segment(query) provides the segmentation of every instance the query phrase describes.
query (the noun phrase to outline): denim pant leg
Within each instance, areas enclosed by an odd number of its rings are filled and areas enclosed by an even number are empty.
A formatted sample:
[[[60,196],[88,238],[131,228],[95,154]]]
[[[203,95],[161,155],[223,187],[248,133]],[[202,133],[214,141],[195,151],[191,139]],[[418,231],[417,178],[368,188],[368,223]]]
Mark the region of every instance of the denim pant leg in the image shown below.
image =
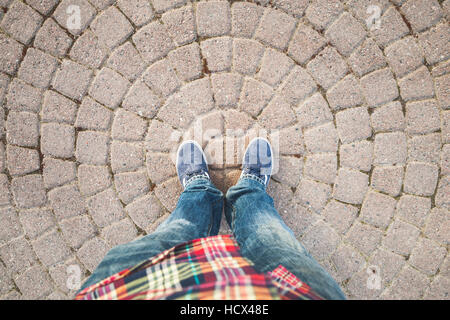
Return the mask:
[[[189,184],[179,198],[176,209],[172,212],[168,219],[163,222],[153,233],[131,242],[117,246],[110,250],[93,273],[83,285],[81,290],[104,279],[122,270],[136,265],[145,260],[177,245],[191,240],[217,234],[219,230],[223,206],[223,194],[209,180],[203,179],[198,179],[189,183]]]
[[[345,295],[335,281],[306,250],[297,240],[293,233],[283,221],[274,206],[273,199],[267,194],[263,185],[259,182],[250,178],[243,178],[237,184],[228,190],[225,201],[225,213],[227,221],[241,249],[241,253],[255,264],[255,268],[260,272],[270,272],[281,264],[300,279],[305,282],[320,295],[327,299],[345,299]]]

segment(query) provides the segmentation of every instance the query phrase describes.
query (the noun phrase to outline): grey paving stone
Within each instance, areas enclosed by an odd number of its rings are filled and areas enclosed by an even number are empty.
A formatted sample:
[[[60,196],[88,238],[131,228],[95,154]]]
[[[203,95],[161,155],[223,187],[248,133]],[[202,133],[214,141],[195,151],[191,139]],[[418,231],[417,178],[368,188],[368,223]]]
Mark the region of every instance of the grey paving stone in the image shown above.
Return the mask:
[[[374,164],[384,165],[385,164],[403,164],[406,162],[407,154],[407,146],[406,135],[401,132],[393,132],[391,133],[380,133],[375,136],[374,149]]]
[[[312,28],[304,24],[299,24],[299,25],[294,34],[292,39],[289,44],[288,50],[288,54],[297,62],[301,64],[305,64],[312,57],[326,44],[326,40],[316,31]]]
[[[444,23],[440,23],[435,27],[425,32],[419,34],[419,42],[424,52],[425,57],[428,63],[433,64],[442,61],[446,59],[450,56],[450,52],[449,48],[445,44],[449,38],[449,28],[448,24]]]
[[[182,191],[182,188],[180,183],[178,177],[173,177],[162,183],[156,186],[154,190],[156,196],[164,207],[169,211],[173,211],[176,208],[177,200]]]
[[[133,31],[133,27],[123,14],[116,8],[116,7],[112,6],[107,9],[99,14],[94,20],[91,24],[90,27],[102,43],[108,47],[113,48],[117,46],[123,42]]]
[[[87,91],[92,75],[92,71],[83,66],[69,60],[64,59],[60,67],[57,71],[52,84],[54,89],[70,98],[80,101]]]
[[[158,13],[163,12],[178,6],[185,4],[188,1],[184,0],[152,0],[152,3],[154,7]]]
[[[255,31],[264,12],[264,8],[253,3],[243,2],[236,2],[231,5],[232,25],[232,35],[236,37],[240,37],[251,38]]]
[[[345,76],[348,70],[347,66],[343,58],[337,52],[333,47],[328,46],[324,49],[312,60],[307,64],[307,69],[312,75],[315,80],[326,90],[330,88],[338,81]]]
[[[447,175],[440,178],[437,189],[435,201],[437,206],[445,208],[450,209],[450,203],[448,195],[450,188],[450,176]]]
[[[359,48],[355,49],[348,59],[348,61],[353,71],[357,73],[358,76],[362,76],[368,73],[379,69],[385,66],[386,62],[383,53],[375,42],[371,38],[367,38],[361,45]]]
[[[366,32],[363,27],[350,13],[344,13],[326,29],[325,35],[337,49],[341,54],[345,56],[349,56],[356,47],[363,41],[366,36]]]
[[[177,73],[180,79],[188,82],[200,77],[202,74],[202,65],[199,45],[197,43],[193,43],[176,49],[168,53],[168,57],[169,61]]]
[[[85,196],[89,196],[97,193],[104,190],[109,187],[112,183],[111,175],[108,170],[107,166],[95,166],[82,164],[78,168],[77,176],[81,193]]]
[[[425,100],[427,101],[410,102],[406,104],[406,120],[407,126],[406,130],[412,134],[423,134],[438,130],[440,127],[440,122],[439,109],[435,100]]]
[[[38,31],[35,37],[34,42],[34,46],[54,56],[62,58],[67,52],[72,44],[73,40],[53,19],[49,18],[45,20],[42,26]]]
[[[360,221],[353,222],[353,224],[347,233],[346,232],[345,240],[349,242],[353,246],[366,256],[370,256],[374,250],[378,248],[380,243],[383,236],[383,231],[370,225],[365,223],[361,223]]]
[[[1,21],[0,25],[3,30],[14,38],[18,41],[24,44],[29,44],[31,40],[42,23],[43,19],[40,14],[33,9],[22,2],[18,1],[14,1],[9,7],[5,15]]]
[[[449,279],[440,275],[438,275],[433,281],[428,291],[424,294],[424,299],[429,300],[444,300],[448,299],[449,292],[448,291],[448,287],[450,286]]]
[[[448,232],[449,228],[448,216],[449,212],[448,209],[435,207],[431,211],[427,219],[425,224],[425,228],[424,232],[425,236],[440,243],[444,244],[448,244],[450,241]]]
[[[146,84],[153,90],[157,93],[165,97],[169,96],[171,94],[181,86],[181,81],[177,77],[167,58],[153,64],[147,69],[143,75],[143,79]]]
[[[161,18],[176,45],[180,46],[189,43],[196,40],[197,38],[194,13],[192,6],[189,4],[185,6],[177,9],[171,10],[163,14]]]
[[[162,215],[163,209],[160,203],[153,193],[150,193],[145,196],[137,199],[132,202],[125,207],[126,212],[127,212],[136,225],[143,229],[146,229],[152,224]]]
[[[15,279],[15,282],[20,290],[22,294],[24,299],[28,299],[32,300],[44,297],[45,295],[50,294],[53,290],[53,286],[50,278],[42,266],[36,265],[31,268]]]
[[[406,35],[409,31],[408,27],[404,21],[401,15],[395,7],[391,7],[381,16],[379,28],[373,28],[371,34],[382,48],[386,46],[396,40]]]
[[[133,85],[125,97],[122,103],[122,107],[128,110],[133,112],[141,117],[150,118],[154,118],[161,105],[161,99],[146,86],[144,82],[137,80]]]
[[[29,83],[35,87],[42,88],[47,88],[49,85],[54,72],[58,65],[58,61],[51,56],[39,50],[33,48],[29,48],[24,58],[18,71],[18,77],[28,83]]]
[[[37,174],[33,174],[24,176],[13,178],[11,182],[11,189],[16,205],[21,208],[27,208],[43,206],[46,202],[46,194],[44,188],[43,180],[41,175]]]
[[[395,220],[389,227],[385,236],[382,241],[382,245],[388,249],[398,254],[406,256],[410,254],[415,245],[417,240],[420,233],[420,230],[410,224],[403,222],[399,220]]]
[[[324,29],[326,27],[333,21],[337,18],[344,9],[343,5],[340,1],[336,0],[329,1],[325,0],[316,0],[309,5],[305,12],[306,17],[314,26],[320,30]]]
[[[41,151],[43,155],[59,158],[70,158],[74,155],[75,143],[75,131],[73,126],[62,124],[48,123],[44,123],[41,127]]]
[[[85,201],[82,196],[76,185],[72,184],[73,185],[65,185],[65,186],[56,188],[48,192],[48,196],[49,200],[54,212],[57,219],[60,220],[75,216],[78,216],[86,212],[86,206]]]
[[[144,0],[118,0],[117,4],[119,8],[133,23],[135,26],[139,27],[144,25],[153,19],[154,15],[153,9],[148,1]]]
[[[53,8],[55,7],[58,2],[57,0],[40,0],[42,1],[36,0],[27,0],[26,3],[39,12],[44,16],[50,13]]]
[[[264,52],[264,46],[257,41],[248,39],[240,39],[238,38],[233,40],[233,59],[232,63],[233,67],[233,70],[246,75],[251,75],[255,74],[260,64],[261,59]]]
[[[91,131],[78,132],[77,141],[75,155],[78,161],[82,163],[92,164],[97,165],[103,165],[108,163],[109,137],[108,135],[99,132]]]
[[[311,226],[301,240],[302,243],[312,256],[320,261],[330,256],[339,244],[340,238],[338,234],[330,227],[322,221],[318,221],[315,225]]]
[[[442,109],[450,109],[450,93],[448,92],[448,88],[450,85],[450,76],[449,74],[436,78],[435,79],[436,95]]]
[[[2,260],[10,274],[12,273],[15,274],[22,273],[37,262],[36,256],[31,246],[27,240],[23,237],[19,237],[12,240],[7,243],[0,248],[0,256]]]
[[[377,166],[372,170],[371,181],[371,187],[377,190],[387,194],[391,196],[395,197],[399,195],[401,190],[403,180],[404,170],[402,166]]]
[[[363,104],[363,97],[361,92],[361,88],[357,79],[352,75],[348,75],[340,81],[333,87],[327,91],[327,99],[332,109],[337,110],[355,106]]]
[[[297,116],[299,123],[302,127],[308,127],[321,124],[333,120],[333,117],[327,102],[319,92],[316,92],[310,97],[303,101],[296,110]]]
[[[75,162],[64,160],[56,159],[48,157],[44,157],[43,162],[43,179],[45,187],[48,189],[63,185],[76,179],[76,166]]]
[[[176,175],[176,170],[174,164],[169,155],[163,153],[149,152],[146,156],[146,160],[147,172],[150,179],[153,184],[158,184],[162,182],[168,178]]]
[[[152,63],[159,59],[164,57],[168,52],[174,48],[174,44],[168,34],[167,29],[164,25],[157,21],[155,21],[148,24],[142,28],[136,33],[131,37],[138,50],[141,54],[144,60],[148,63]]]
[[[76,40],[71,49],[69,54],[72,59],[81,64],[93,68],[98,68],[103,63],[109,52],[107,48],[104,44],[100,42],[97,36],[89,29],[88,29]]]
[[[126,42],[114,50],[109,57],[107,61],[107,66],[116,71],[122,75],[130,81],[134,81],[145,69],[146,64],[145,63],[139,54],[137,50],[132,44],[131,42]]]
[[[341,145],[339,151],[340,159],[340,165],[343,167],[351,168],[367,172],[371,169],[373,160],[373,142],[365,140]]]
[[[435,91],[434,93],[433,81],[429,71],[425,66],[420,67],[420,68],[404,77],[398,82],[400,90],[400,94],[405,101],[416,100],[421,100],[434,97]]]
[[[415,136],[409,139],[408,140],[408,161],[429,162],[439,164],[440,159],[441,143],[441,138],[439,133],[433,133],[431,134]]]
[[[333,200],[331,200],[324,209],[321,214],[323,215],[325,221],[331,225],[338,233],[345,234],[352,225],[357,215],[358,211],[356,207],[349,205]]]
[[[401,103],[399,101],[395,101],[382,106],[381,106],[373,110],[373,112],[371,115],[371,126],[375,132],[386,131],[403,131],[405,128],[405,118],[403,112]]]
[[[409,262],[412,266],[418,269],[428,275],[434,275],[443,261],[446,255],[446,251],[445,247],[440,246],[434,242],[425,238],[420,238],[416,246],[413,250],[410,257]]]
[[[332,256],[331,259],[336,267],[338,276],[338,280],[342,281],[347,279],[357,272],[365,265],[365,261],[363,257],[355,250],[351,247],[345,244],[340,246]]]
[[[37,150],[19,147],[8,145],[6,149],[6,155],[8,159],[7,167],[10,175],[22,175],[26,174],[31,173],[40,169],[40,161],[39,154]]]
[[[282,51],[286,49],[289,41],[294,30],[296,25],[295,19],[289,15],[279,10],[273,9],[267,9],[262,18],[261,22],[258,27],[255,33],[255,38],[261,41],[266,44],[278,49]]]
[[[97,226],[101,227],[105,227],[116,221],[121,220],[124,216],[123,208],[114,190],[109,188],[88,199],[87,202],[89,212]]]
[[[9,110],[16,111],[24,111],[38,113],[40,109],[40,105],[42,93],[42,90],[35,88],[16,78],[11,81],[6,99],[7,101],[6,106]]]
[[[387,103],[397,98],[399,94],[396,81],[395,81],[391,72],[388,68],[385,68],[371,73],[361,78],[361,81],[360,81],[363,93],[369,106],[374,107]]]
[[[360,107],[348,109],[341,111],[336,114],[336,125],[337,129],[340,139],[343,143],[349,143],[358,140],[362,140],[367,138],[372,135],[372,130],[370,126],[370,117],[366,107]]]
[[[34,250],[39,258],[45,266],[49,266],[61,261],[68,257],[70,253],[70,249],[66,245],[61,235],[58,231],[54,230],[41,236],[35,240],[32,241],[32,245]]]
[[[361,220],[374,226],[382,229],[386,229],[394,215],[396,204],[396,200],[389,196],[373,191],[369,191],[366,196],[362,205],[360,215]]]
[[[87,215],[82,215],[60,221],[59,223],[64,238],[70,246],[74,248],[78,248],[82,246],[86,241],[94,237],[96,230],[91,221]]]
[[[225,35],[230,33],[231,29],[231,15],[230,6],[228,2],[222,1],[209,1],[207,2],[201,2],[197,4],[196,9],[196,16],[197,34],[201,37],[212,37]]]
[[[338,147],[338,134],[336,129],[333,123],[330,122],[325,124],[313,127],[309,129],[304,131],[305,144],[306,148],[311,152],[336,152]]]
[[[55,11],[53,15],[57,22],[66,29],[73,35],[78,35],[87,28],[95,16],[96,12],[95,8],[86,0],[62,0]],[[76,23],[76,18],[72,15],[76,14],[73,5],[78,7],[80,11],[80,17],[79,24]],[[71,15],[68,17],[67,11]]]
[[[26,234],[31,240],[37,237],[56,226],[54,219],[54,215],[50,209],[42,208],[37,208],[39,209],[22,210],[19,212],[19,216],[20,222]]]
[[[114,246],[127,243],[135,239],[137,235],[137,231],[134,225],[130,220],[131,219],[125,218],[127,219],[122,220],[107,227],[102,230],[102,235],[106,240],[110,246]]]
[[[418,299],[422,296],[429,285],[429,279],[425,275],[406,265],[399,274],[397,278],[393,281],[391,286],[385,291],[381,297],[385,299],[394,300],[404,299],[407,300],[414,300]]]
[[[307,71],[301,67],[295,66],[281,86],[279,90],[280,94],[282,94],[292,106],[297,106],[298,104],[318,89],[314,81]]]
[[[10,240],[18,237],[22,235],[23,233],[22,229],[21,229],[19,220],[18,215],[16,211],[13,207],[7,207],[0,209],[1,216],[2,214],[2,219],[3,223],[0,229],[0,244],[4,245],[6,243]]]
[[[366,174],[350,169],[344,169],[342,168],[338,170],[338,175],[333,188],[333,197],[338,200],[351,204],[361,204],[368,189],[368,177]]]
[[[279,163],[279,168],[277,172],[273,176],[273,178],[291,187],[296,187],[301,179],[301,174],[303,163],[300,159],[296,157],[280,156]],[[293,175],[293,172],[298,173]]]
[[[135,172],[128,172],[116,174],[114,176],[114,181],[119,198],[126,204],[128,204],[136,198],[145,194],[150,190],[149,182],[147,177],[145,171],[139,171]]]
[[[206,40],[200,43],[202,56],[204,57],[204,64],[206,63],[207,70],[210,72],[217,72],[229,70],[231,68],[232,58],[232,39],[226,36],[224,37],[219,37]]]
[[[108,68],[102,68],[95,78],[89,90],[89,95],[96,100],[102,104],[112,109],[116,109],[118,107],[125,95],[131,85],[128,80],[127,80],[120,75],[114,71]]]
[[[313,154],[306,157],[304,168],[304,174],[316,180],[327,183],[333,184],[335,180],[337,172],[337,159],[336,154],[332,153],[321,153],[319,154]]]
[[[97,266],[101,261],[108,251],[108,245],[103,240],[98,237],[94,237],[94,238],[86,242],[77,252],[77,256],[86,268],[88,271],[93,272]]]
[[[146,121],[137,115],[131,112],[127,111],[123,109],[119,109],[115,114],[112,126],[111,134],[112,138],[117,140],[134,141],[144,140],[144,135],[147,130],[147,125]]]
[[[239,98],[243,80],[242,76],[232,73],[222,73],[218,74],[211,74],[211,80],[214,97],[216,105],[220,107],[234,107],[237,105]]]
[[[77,118],[76,117],[75,127],[86,129],[94,130],[105,131],[110,128],[113,113],[108,109],[95,101],[89,97],[85,97],[82,101],[78,109]]]
[[[132,171],[144,165],[144,155],[141,144],[116,141],[113,141],[111,145],[111,168],[114,173],[128,171]]]
[[[3,174],[0,174],[0,191],[1,189],[0,204],[2,205],[6,205],[10,204],[11,195],[9,189],[9,184],[7,176]]]
[[[56,92],[51,90],[47,90],[44,94],[44,98],[41,111],[41,120],[51,122],[60,122],[70,124],[74,124],[78,107],[76,103],[60,94]]]
[[[442,10],[437,0],[426,1],[422,0],[408,0],[403,6],[402,4],[401,10],[407,20],[411,25],[412,29],[416,32],[418,32],[428,28],[434,25],[438,21],[439,21],[442,15]]]
[[[310,2],[307,0],[275,0],[275,1],[274,5],[278,8],[279,8],[295,16],[295,17],[299,17],[303,16],[304,12]]]
[[[181,136],[181,133],[175,130],[168,124],[157,120],[152,120],[146,137],[145,144],[147,150],[159,151],[164,152],[168,152],[172,150],[172,148],[176,147],[178,141]],[[174,139],[176,135],[178,137]]]
[[[256,78],[261,80],[274,87],[278,86],[282,82],[283,78],[287,76],[289,72],[294,66],[292,59],[291,59],[277,50],[268,48],[270,49],[266,49],[261,62],[261,67],[259,71],[256,76]]]
[[[424,60],[422,51],[416,41],[414,37],[408,36],[402,39],[397,41],[389,46],[385,49],[385,53],[390,66],[393,70],[397,77],[402,77],[408,73],[414,70],[422,65]]]
[[[318,182],[304,178],[303,178],[297,188],[294,195],[294,201],[299,204],[307,208],[309,208],[318,213],[322,211],[331,195],[331,187],[327,184]]]
[[[405,192],[421,196],[431,196],[434,192],[436,188],[438,177],[438,167],[432,164],[417,162],[412,162],[407,165],[405,174],[404,187]]]

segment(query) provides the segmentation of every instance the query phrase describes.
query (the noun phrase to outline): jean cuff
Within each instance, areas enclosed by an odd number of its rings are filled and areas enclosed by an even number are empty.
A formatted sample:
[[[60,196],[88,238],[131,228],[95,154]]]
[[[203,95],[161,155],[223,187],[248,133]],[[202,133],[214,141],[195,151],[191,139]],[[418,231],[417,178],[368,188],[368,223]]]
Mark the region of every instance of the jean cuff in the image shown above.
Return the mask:
[[[254,175],[250,174],[241,174],[240,178],[239,179],[238,184],[242,183],[247,182],[251,185],[257,187],[261,189],[266,190],[266,186],[263,180],[260,178]]]

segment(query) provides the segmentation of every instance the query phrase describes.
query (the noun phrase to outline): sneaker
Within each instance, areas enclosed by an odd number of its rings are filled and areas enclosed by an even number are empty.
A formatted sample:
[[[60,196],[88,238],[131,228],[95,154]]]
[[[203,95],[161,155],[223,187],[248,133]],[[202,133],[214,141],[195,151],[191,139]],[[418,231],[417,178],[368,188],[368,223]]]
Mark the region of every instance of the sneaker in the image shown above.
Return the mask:
[[[248,177],[256,180],[262,183],[267,188],[272,172],[272,153],[272,149],[269,141],[263,138],[257,137],[252,140],[247,148],[243,158],[242,165],[242,172],[240,178]]]
[[[177,153],[176,167],[178,176],[183,187],[186,188],[187,184],[192,181],[199,178],[210,180],[210,177],[208,171],[208,165],[206,161],[206,157],[201,147],[196,141],[189,140],[182,143],[179,147]]]

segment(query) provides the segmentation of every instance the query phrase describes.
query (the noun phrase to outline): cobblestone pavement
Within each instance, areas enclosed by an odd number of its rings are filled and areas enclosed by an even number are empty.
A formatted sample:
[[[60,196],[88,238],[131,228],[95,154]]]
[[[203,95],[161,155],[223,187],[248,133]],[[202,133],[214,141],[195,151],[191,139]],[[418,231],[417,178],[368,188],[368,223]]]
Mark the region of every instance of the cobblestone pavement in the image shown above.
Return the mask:
[[[280,168],[268,187],[280,213],[304,245],[338,281],[350,298],[449,299],[450,267],[448,248],[450,237],[450,63],[449,0],[272,0],[244,2],[232,1],[138,0],[0,0],[0,249],[0,296],[4,299],[64,299],[74,296],[65,283],[76,275],[79,265],[82,279],[86,278],[110,248],[149,233],[170,214],[181,191],[170,155],[183,137],[195,136],[198,128],[210,134],[210,141],[201,141],[212,161],[212,178],[223,191],[234,183],[239,172],[240,149],[252,134],[266,131],[276,148]]]

